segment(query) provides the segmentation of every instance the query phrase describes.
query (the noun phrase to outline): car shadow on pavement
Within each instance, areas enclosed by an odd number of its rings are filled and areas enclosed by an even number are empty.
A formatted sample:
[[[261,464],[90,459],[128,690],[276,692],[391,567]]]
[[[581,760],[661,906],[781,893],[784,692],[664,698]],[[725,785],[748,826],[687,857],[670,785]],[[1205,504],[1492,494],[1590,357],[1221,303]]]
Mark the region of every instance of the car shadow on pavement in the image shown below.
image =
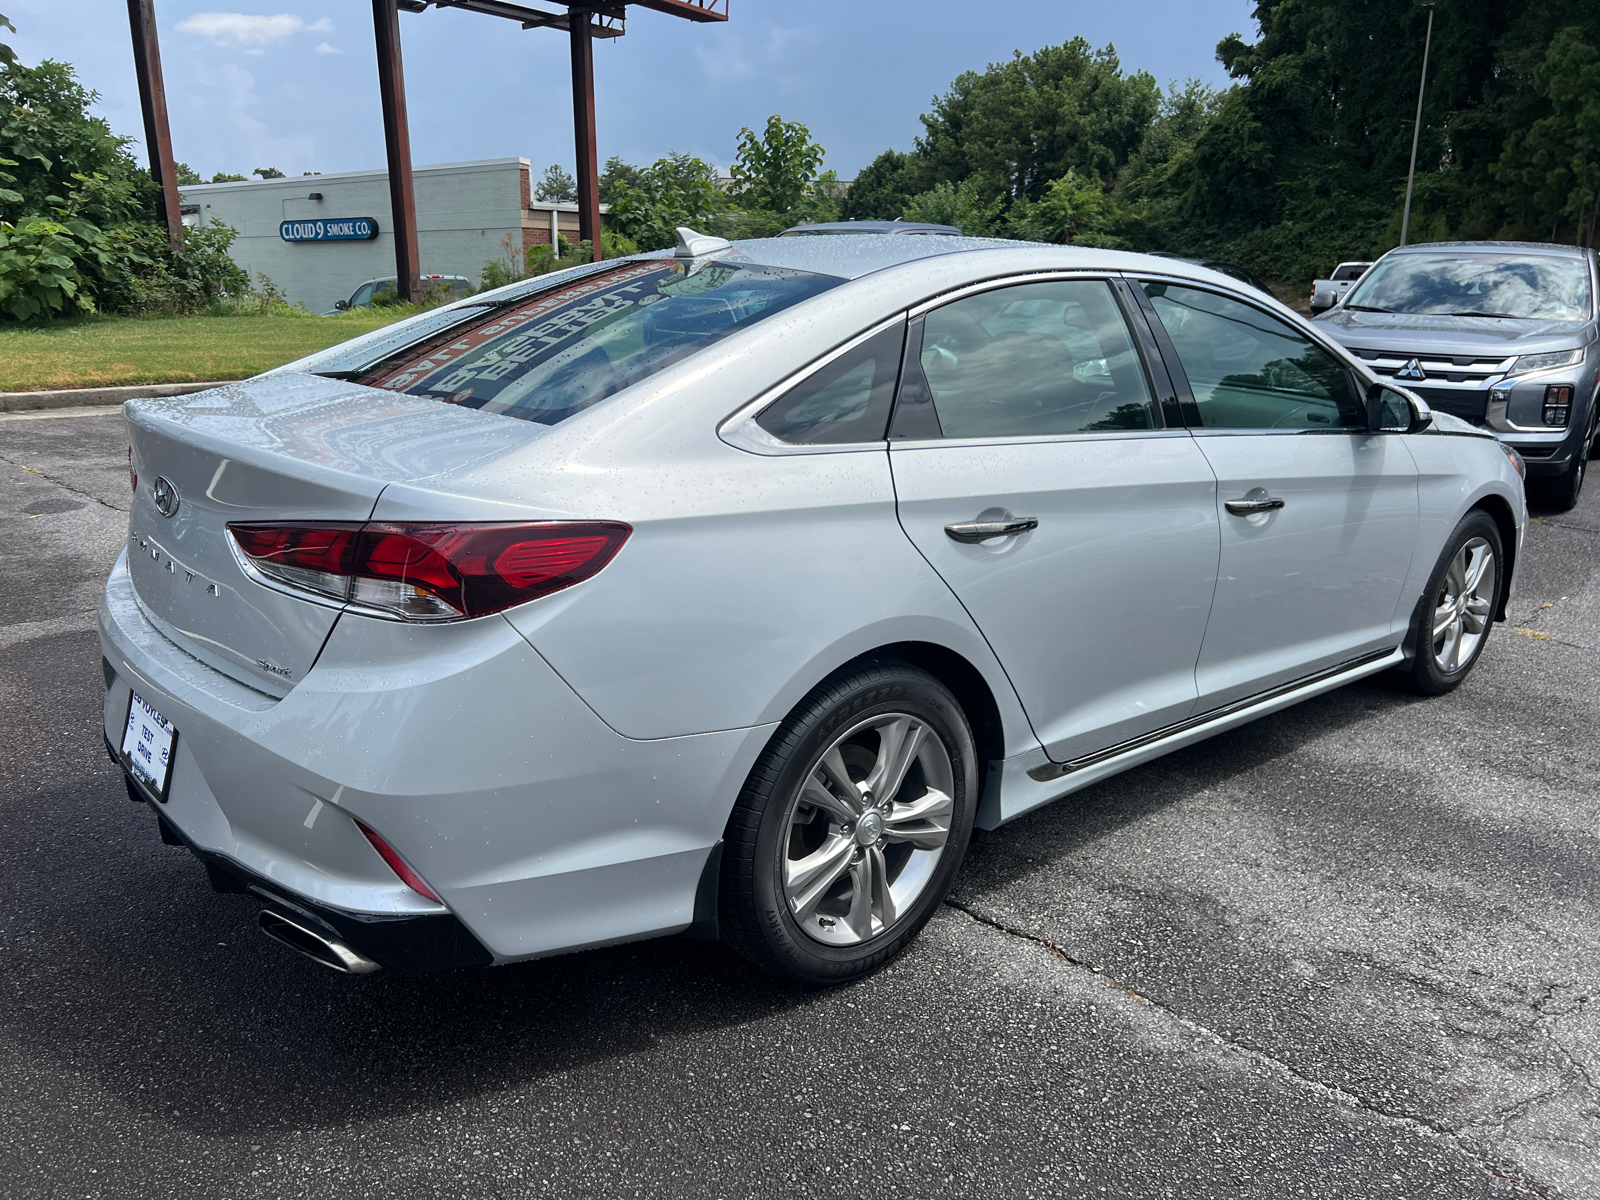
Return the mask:
[[[1220,784],[1301,750],[1307,742],[1410,706],[1421,701],[1381,676],[1358,682],[1182,749],[1027,813],[995,831],[983,835],[974,843],[955,889],[957,898],[980,900],[987,891],[998,891],[1019,878],[1042,871],[1124,828]]]

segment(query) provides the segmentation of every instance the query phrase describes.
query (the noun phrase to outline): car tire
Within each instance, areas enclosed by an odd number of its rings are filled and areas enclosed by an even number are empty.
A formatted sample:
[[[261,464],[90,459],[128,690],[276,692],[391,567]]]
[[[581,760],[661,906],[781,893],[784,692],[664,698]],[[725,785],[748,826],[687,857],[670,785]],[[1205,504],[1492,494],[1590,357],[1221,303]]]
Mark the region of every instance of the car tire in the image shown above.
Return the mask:
[[[1566,512],[1575,507],[1581,494],[1587,471],[1587,467],[1595,442],[1595,422],[1592,418],[1587,434],[1582,443],[1576,451],[1569,466],[1557,477],[1541,480],[1534,496],[1540,506],[1556,512]]]
[[[1499,526],[1488,514],[1480,510],[1467,514],[1451,535],[1414,613],[1410,640],[1415,650],[1411,662],[1397,673],[1400,683],[1419,695],[1438,696],[1454,690],[1468,676],[1485,647],[1505,584],[1505,556]],[[1490,555],[1485,572],[1474,575],[1479,551]]]
[[[722,939],[749,960],[781,979],[808,985],[838,984],[861,977],[889,961],[912,940],[946,895],[971,838],[980,776],[970,725],[954,695],[933,675],[902,661],[876,657],[843,668],[814,688],[779,726],[749,776],[726,827],[720,877],[719,926]]]

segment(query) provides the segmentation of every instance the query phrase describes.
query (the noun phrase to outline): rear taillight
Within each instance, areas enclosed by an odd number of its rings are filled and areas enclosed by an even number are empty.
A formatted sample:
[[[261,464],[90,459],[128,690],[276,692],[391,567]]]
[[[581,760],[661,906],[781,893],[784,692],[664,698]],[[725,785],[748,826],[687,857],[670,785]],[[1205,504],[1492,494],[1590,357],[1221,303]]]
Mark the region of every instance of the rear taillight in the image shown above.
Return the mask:
[[[629,526],[615,522],[550,521],[529,523],[315,522],[240,523],[227,526],[244,568],[261,579],[407,620],[436,621],[481,616],[556,592],[593,576],[611,560],[632,532]]]
[[[383,838],[361,821],[355,820],[356,825],[378,853],[406,886],[430,900],[443,904],[442,900]]]

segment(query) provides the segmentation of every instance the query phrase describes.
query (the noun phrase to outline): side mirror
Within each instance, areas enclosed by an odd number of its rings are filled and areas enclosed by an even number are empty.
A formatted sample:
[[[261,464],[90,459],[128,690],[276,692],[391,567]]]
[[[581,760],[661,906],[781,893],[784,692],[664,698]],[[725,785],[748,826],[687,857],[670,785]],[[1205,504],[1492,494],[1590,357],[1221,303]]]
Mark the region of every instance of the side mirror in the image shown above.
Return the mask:
[[[1366,413],[1369,432],[1392,432],[1417,433],[1429,427],[1433,421],[1432,409],[1417,395],[1389,384],[1374,383],[1368,386],[1366,397]]]
[[[349,301],[341,299],[335,302],[334,308],[339,311],[346,311],[349,307]]]

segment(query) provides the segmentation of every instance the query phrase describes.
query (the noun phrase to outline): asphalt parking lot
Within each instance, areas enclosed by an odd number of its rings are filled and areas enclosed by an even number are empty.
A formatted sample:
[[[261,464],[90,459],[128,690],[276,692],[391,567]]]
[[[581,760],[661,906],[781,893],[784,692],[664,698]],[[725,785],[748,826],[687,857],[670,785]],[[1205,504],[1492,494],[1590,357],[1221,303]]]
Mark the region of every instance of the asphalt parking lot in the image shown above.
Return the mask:
[[[0,1192],[9,1197],[914,1197],[1600,1197],[1600,483],[1573,514],[1543,516],[1532,528],[1518,596],[1469,683],[1449,697],[1423,702],[1375,681],[1350,687],[1151,764],[1009,825],[975,844],[952,898],[911,951],[872,979],[832,992],[779,987],[720,947],[673,939],[488,970],[419,977],[341,978],[259,936],[249,900],[212,894],[196,861],[161,843],[149,810],[129,803],[102,746],[95,596],[125,534],[128,485],[120,414],[0,417],[0,1126]]]

